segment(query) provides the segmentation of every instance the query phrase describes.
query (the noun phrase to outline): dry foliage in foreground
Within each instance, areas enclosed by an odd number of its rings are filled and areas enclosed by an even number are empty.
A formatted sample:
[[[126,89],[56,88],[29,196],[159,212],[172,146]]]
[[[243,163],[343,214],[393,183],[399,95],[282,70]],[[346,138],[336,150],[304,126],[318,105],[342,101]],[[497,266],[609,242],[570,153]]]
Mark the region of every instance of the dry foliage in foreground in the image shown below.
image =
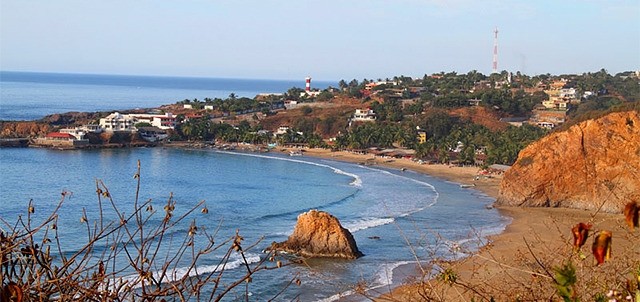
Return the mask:
[[[423,273],[414,279],[406,280],[408,285],[386,293],[360,291],[363,296],[376,301],[593,301],[631,301],[640,302],[640,230],[638,226],[638,205],[631,202],[624,215],[594,214],[584,214],[590,221],[571,221],[572,213],[550,215],[551,219],[529,229],[520,238],[511,238],[495,246],[491,243],[479,252],[468,253],[471,257],[460,261],[435,261],[418,265]]]
[[[20,216],[13,224],[0,217],[0,253],[2,261],[0,267],[0,301],[201,301],[218,301],[231,294],[236,298],[248,299],[252,277],[259,271],[275,269],[285,265],[272,254],[266,254],[257,262],[248,261],[245,253],[254,248],[257,243],[245,245],[242,237],[238,232],[233,236],[216,241],[217,229],[212,233],[192,220],[187,232],[179,231],[197,211],[207,215],[208,211],[203,200],[182,214],[177,216],[173,196],[169,197],[161,212],[154,209],[150,200],[139,203],[140,177],[140,163],[138,161],[136,194],[131,214],[126,214],[114,201],[108,189],[102,181],[96,181],[96,190],[99,212],[93,222],[84,209],[79,224],[86,229],[87,240],[85,244],[72,252],[66,251],[62,242],[65,234],[58,229],[59,211],[68,194],[64,192],[55,210],[43,221],[34,221],[35,205],[30,201],[25,218]],[[232,257],[241,259],[244,273],[234,279],[224,274]],[[214,269],[199,272],[203,256],[213,253],[221,254],[221,259]],[[117,217],[113,222],[107,219],[107,210]],[[288,284],[300,283],[295,276]]]

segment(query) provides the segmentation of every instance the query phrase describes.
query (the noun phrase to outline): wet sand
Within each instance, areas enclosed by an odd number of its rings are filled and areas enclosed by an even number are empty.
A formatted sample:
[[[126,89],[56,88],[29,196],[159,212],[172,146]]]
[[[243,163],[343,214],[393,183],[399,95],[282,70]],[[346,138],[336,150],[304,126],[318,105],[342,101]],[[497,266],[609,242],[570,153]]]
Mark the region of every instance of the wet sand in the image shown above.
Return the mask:
[[[471,301],[487,301],[493,298],[497,301],[511,301],[519,297],[525,300],[557,300],[553,269],[571,261],[576,267],[578,280],[576,287],[581,295],[607,293],[606,284],[623,284],[626,277],[634,280],[635,269],[640,270],[640,230],[630,231],[621,213],[617,215],[563,208],[535,208],[499,207],[499,211],[504,215],[510,217],[512,221],[501,234],[489,237],[489,243],[479,251],[462,260],[437,263],[441,271],[448,270],[455,279],[453,283],[426,277],[413,265],[402,266],[395,270],[393,284],[365,295],[378,301]],[[323,149],[306,149],[303,155],[362,164],[383,166],[389,168],[411,170],[466,185],[476,184],[474,188],[497,199],[501,175],[476,178],[480,169],[476,167],[455,167],[441,164],[423,165],[407,159],[387,159],[341,151],[333,152]],[[571,227],[580,222],[592,224],[591,235],[605,229],[613,232],[613,249],[611,260],[597,266],[591,251],[592,235],[578,252],[573,249]]]

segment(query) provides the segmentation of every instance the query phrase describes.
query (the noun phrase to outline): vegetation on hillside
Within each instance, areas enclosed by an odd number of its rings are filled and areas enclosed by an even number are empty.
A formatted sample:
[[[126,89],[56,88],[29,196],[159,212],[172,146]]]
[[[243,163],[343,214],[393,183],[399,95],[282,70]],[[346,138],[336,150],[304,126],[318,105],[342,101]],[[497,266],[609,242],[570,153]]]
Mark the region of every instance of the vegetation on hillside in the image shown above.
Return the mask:
[[[306,94],[302,88],[293,87],[282,94],[262,95],[253,98],[239,97],[232,93],[226,98],[186,99],[162,110],[178,114],[178,126],[170,135],[170,140],[187,140],[256,143],[306,144],[316,147],[330,147],[336,149],[355,149],[400,147],[414,149],[418,158],[446,162],[454,160],[462,164],[491,163],[511,164],[523,147],[549,132],[532,126],[513,128],[499,118],[521,117],[526,118],[533,114],[533,108],[550,97],[544,91],[550,84],[562,80],[564,87],[575,89],[580,102],[569,104],[565,126],[615,110],[637,110],[640,97],[640,80],[635,73],[628,72],[611,75],[604,70],[592,73],[553,76],[548,74],[529,76],[519,72],[512,74],[505,71],[487,76],[474,70],[464,74],[442,72],[415,79],[403,76],[384,79],[341,80],[336,88],[328,87],[316,95]],[[42,135],[41,131],[34,132],[32,127],[17,127],[11,123],[2,123],[2,137],[31,137]],[[376,123],[351,122],[350,117],[357,108],[369,108],[376,113]],[[56,114],[47,120],[57,121],[53,126],[71,123],[80,124],[79,119]],[[277,138],[271,135],[281,126],[287,126],[290,130]],[[426,132],[427,142],[419,143],[417,139],[418,130]],[[285,108],[286,102],[297,102],[297,106]]]

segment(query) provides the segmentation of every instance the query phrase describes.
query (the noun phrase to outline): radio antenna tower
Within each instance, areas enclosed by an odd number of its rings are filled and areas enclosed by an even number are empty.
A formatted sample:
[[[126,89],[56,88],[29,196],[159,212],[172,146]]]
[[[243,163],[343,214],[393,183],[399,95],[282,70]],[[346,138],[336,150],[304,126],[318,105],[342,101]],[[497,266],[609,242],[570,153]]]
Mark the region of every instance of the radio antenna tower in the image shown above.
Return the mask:
[[[493,58],[492,73],[498,73],[498,31],[497,26],[494,31],[494,41]]]

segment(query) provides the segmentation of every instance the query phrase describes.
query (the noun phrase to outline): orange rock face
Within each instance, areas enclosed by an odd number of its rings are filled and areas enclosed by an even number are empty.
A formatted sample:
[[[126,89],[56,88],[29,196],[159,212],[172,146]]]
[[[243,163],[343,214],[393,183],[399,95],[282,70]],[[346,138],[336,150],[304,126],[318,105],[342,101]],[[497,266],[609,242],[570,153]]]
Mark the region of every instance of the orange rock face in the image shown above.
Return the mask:
[[[499,196],[496,202],[499,205],[524,206],[564,207],[603,211],[613,213],[621,213],[629,201],[640,200],[640,117],[637,111],[611,113],[598,119],[586,121],[570,127],[567,131],[551,134],[532,144],[521,151],[515,164],[506,172],[502,181]]]
[[[355,259],[363,255],[358,249],[355,241],[352,235],[347,229],[343,228],[337,218],[325,212],[314,210],[298,215],[298,219],[293,233],[285,242],[273,244],[272,249],[287,252],[294,253],[304,257],[329,257],[338,258]]]

